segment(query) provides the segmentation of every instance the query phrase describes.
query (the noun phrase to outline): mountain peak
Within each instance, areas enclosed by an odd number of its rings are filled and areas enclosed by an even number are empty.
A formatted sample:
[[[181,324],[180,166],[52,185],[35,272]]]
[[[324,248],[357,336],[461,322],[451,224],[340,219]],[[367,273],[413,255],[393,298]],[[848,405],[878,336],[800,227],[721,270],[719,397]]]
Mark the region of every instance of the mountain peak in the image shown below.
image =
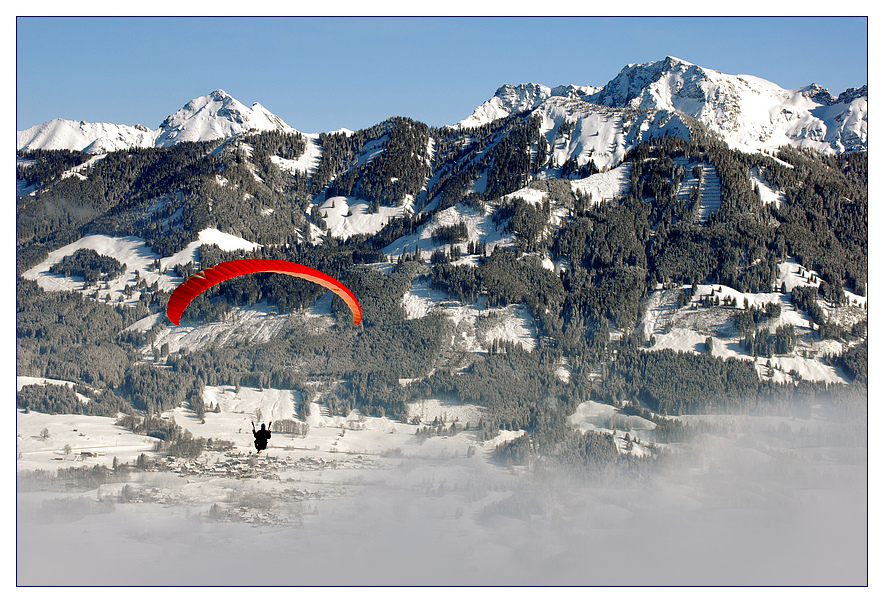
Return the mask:
[[[627,64],[619,73],[640,71],[655,72],[668,72],[674,70],[683,70],[699,66],[673,56],[666,56],[664,59],[642,63],[633,63]]]
[[[219,88],[204,96],[198,97],[190,101],[180,110],[166,119],[160,126],[155,146],[164,147],[188,141],[199,141],[226,138],[252,130],[262,131],[271,130],[295,131],[282,120],[257,103],[249,108]]]
[[[497,89],[493,97],[478,107],[469,118],[461,121],[457,125],[461,127],[476,127],[507,116],[535,109],[548,99],[554,97],[561,97],[571,99],[586,100],[600,89],[590,86],[562,85],[551,88],[543,84],[531,83],[523,83],[517,85],[505,84]]]
[[[659,61],[637,64],[630,64],[625,67],[592,98],[595,103],[611,107],[654,108],[674,108],[668,98],[678,94],[687,88],[692,88],[691,96],[696,96],[696,91],[701,81],[706,80],[705,73],[694,65],[671,57]]]
[[[833,105],[836,101],[835,99],[830,93],[828,89],[814,83],[813,83],[803,88],[799,89],[799,93],[811,100],[822,105]]]
[[[673,66],[680,65],[693,66],[697,66],[694,64],[679,58],[669,55],[663,60]]]
[[[848,104],[859,98],[868,96],[868,85],[862,85],[864,86],[853,88],[849,88],[840,94],[836,101],[838,103]]]

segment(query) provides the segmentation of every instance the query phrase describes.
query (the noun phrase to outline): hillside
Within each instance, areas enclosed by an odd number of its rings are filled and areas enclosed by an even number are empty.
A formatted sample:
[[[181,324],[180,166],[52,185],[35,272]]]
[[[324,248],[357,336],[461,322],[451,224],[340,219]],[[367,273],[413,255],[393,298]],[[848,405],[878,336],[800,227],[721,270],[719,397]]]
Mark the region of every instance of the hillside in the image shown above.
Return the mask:
[[[101,335],[72,335],[86,353],[106,340],[115,350],[99,375],[65,351],[60,365],[39,359],[52,329],[24,327],[22,321],[40,322],[38,310],[20,314],[20,375],[109,387],[136,409],[165,409],[197,394],[187,376],[194,370],[208,384],[287,384],[296,389],[306,380],[342,380],[346,385],[340,405],[398,417],[419,392],[458,392],[462,402],[494,402],[488,412],[500,428],[527,428],[538,402],[526,396],[504,402],[479,375],[504,352],[553,376],[551,394],[569,401],[582,388],[604,391],[615,385],[598,381],[599,366],[616,368],[616,349],[625,345],[649,352],[674,349],[745,362],[760,381],[743,383],[747,396],[765,396],[763,384],[850,383],[862,369],[867,277],[865,157],[854,154],[835,157],[785,148],[775,157],[737,153],[690,118],[659,111],[601,111],[582,100],[552,96],[543,101],[546,113],[528,113],[471,129],[436,129],[399,117],[364,131],[306,137],[296,133],[241,134],[222,143],[182,143],[169,148],[88,155],[41,151],[21,155],[18,211],[18,254],[21,304],[37,286],[49,304],[70,304],[64,292],[106,304],[104,321],[120,326]],[[162,308],[172,289],[201,266],[248,255],[294,260],[330,272],[363,298],[365,328],[356,333],[338,321],[339,308],[315,288],[266,277],[226,283],[188,309],[183,328],[166,323]],[[135,389],[133,378],[151,367],[174,367],[176,383],[151,402]],[[85,261],[82,250],[93,250],[93,262],[118,268],[74,268]],[[642,398],[641,390],[618,387],[606,395]],[[263,345],[275,350],[259,363],[248,358]],[[291,354],[298,360],[280,364],[276,354]],[[377,345],[385,354],[366,361]],[[336,340],[331,347],[310,332]]]

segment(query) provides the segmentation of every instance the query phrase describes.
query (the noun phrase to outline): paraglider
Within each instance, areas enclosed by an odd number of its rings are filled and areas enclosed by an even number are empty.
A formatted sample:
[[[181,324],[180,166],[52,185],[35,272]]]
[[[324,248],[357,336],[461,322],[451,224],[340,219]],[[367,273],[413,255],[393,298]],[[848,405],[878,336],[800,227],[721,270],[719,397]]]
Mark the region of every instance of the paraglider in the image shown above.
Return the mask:
[[[270,259],[239,259],[220,263],[212,267],[204,269],[188,278],[174,290],[167,304],[167,316],[173,324],[179,325],[183,313],[192,300],[211,287],[228,279],[247,274],[266,272],[285,274],[314,282],[332,291],[346,303],[353,315],[353,324],[358,325],[362,318],[362,311],[358,301],[352,292],[341,283],[327,274],[304,265],[284,260]]]
[[[264,423],[261,424],[261,429],[256,431],[254,422],[252,422],[252,429],[255,440],[255,446],[257,450],[257,454],[261,454],[261,452],[267,448],[268,441],[272,436],[270,429],[272,421],[265,427]]]

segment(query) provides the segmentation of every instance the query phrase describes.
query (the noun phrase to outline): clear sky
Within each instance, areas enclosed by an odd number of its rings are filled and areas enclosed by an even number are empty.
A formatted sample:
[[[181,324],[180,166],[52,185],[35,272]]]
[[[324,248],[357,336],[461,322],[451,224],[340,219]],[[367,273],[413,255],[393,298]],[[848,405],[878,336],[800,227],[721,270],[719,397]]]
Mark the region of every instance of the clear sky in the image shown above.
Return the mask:
[[[133,125],[138,123],[154,128],[191,99],[221,88],[246,105],[259,102],[299,131],[310,132],[366,128],[394,115],[409,117],[436,127],[465,119],[502,84],[532,82],[553,86],[565,84],[603,86],[627,64],[657,61],[668,55],[726,73],[755,75],[790,89],[817,82],[835,94],[868,83],[868,20],[863,17],[587,17],[382,18],[118,17],[17,17],[16,22],[16,129],[24,129],[57,118]]]

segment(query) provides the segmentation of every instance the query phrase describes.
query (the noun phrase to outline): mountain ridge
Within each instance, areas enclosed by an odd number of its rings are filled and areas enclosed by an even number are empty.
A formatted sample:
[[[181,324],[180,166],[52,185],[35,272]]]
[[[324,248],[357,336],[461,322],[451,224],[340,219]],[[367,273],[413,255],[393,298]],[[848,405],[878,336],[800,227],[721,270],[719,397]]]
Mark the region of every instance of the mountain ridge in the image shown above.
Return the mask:
[[[724,137],[730,147],[748,152],[771,151],[784,145],[805,146],[824,152],[867,151],[867,85],[848,89],[835,98],[828,90],[815,84],[790,91],[759,77],[747,75],[728,75],[669,56],[661,61],[629,64],[613,79],[599,89],[585,88],[581,100],[604,107],[672,111],[686,114]],[[548,87],[538,88],[536,84],[522,84],[518,86],[503,86],[468,118],[458,123],[463,128],[487,123],[490,117],[498,118],[524,111],[542,111],[542,104],[554,95]],[[526,99],[536,99],[530,107],[526,107]]]
[[[142,125],[131,126],[60,119],[55,119],[22,131],[17,131],[17,150],[69,150],[97,154],[134,148],[168,147],[183,142],[197,142],[228,138],[251,131],[263,131],[274,130],[287,133],[298,132],[257,102],[248,107],[219,88],[206,95],[191,100],[175,113],[170,115],[154,130]]]
[[[579,101],[605,108],[664,110],[688,115],[722,136],[731,147],[748,152],[771,151],[783,145],[803,146],[830,153],[867,151],[867,85],[847,89],[836,97],[826,89],[814,83],[794,90],[788,90],[761,78],[749,75],[729,75],[669,56],[660,61],[628,64],[610,81],[602,87],[569,84],[552,87],[540,83],[504,84],[469,116],[450,127],[461,128],[476,127],[523,112],[544,112],[544,106],[550,99]],[[56,149],[75,150],[94,154],[133,148],[170,146],[182,142],[224,139],[253,130],[262,131],[274,130],[293,133],[298,131],[257,102],[247,107],[219,88],[207,95],[195,98],[167,118],[154,131],[140,125],[130,126],[57,119],[17,132],[17,150]]]

